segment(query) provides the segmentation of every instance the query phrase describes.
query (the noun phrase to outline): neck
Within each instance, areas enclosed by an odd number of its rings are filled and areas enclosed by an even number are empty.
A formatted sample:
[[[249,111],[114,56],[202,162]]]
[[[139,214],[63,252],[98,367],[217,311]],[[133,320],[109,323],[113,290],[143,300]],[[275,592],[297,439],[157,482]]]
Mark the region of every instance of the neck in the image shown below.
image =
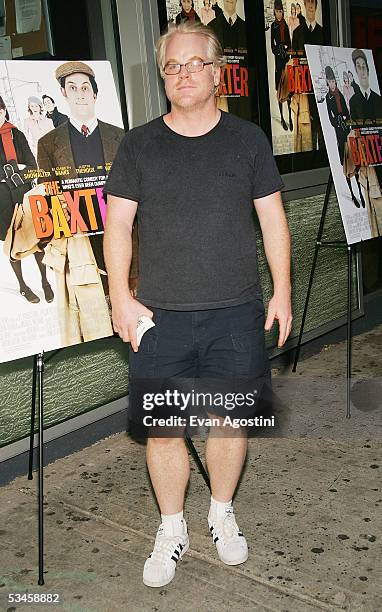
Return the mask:
[[[95,115],[89,116],[85,116],[87,117],[81,116],[77,117],[77,116],[73,114],[72,117],[75,122],[82,124],[87,124],[91,122],[95,119]]]
[[[188,109],[180,108],[173,104],[171,110],[164,118],[166,124],[177,133],[185,136],[194,137],[203,135],[210,131],[219,121],[221,113],[217,108],[214,101],[212,105],[209,101],[207,104],[201,104]]]

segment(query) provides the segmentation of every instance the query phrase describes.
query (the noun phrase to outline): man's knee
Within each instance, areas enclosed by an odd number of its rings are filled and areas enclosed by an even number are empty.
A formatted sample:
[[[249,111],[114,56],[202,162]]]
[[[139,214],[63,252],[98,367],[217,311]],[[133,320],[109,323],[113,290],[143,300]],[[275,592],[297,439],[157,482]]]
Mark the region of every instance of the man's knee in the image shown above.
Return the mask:
[[[182,432],[177,432],[180,434],[175,436],[174,435],[166,437],[164,436],[158,437],[150,436],[147,441],[147,445],[154,449],[181,448],[185,446],[184,435]]]

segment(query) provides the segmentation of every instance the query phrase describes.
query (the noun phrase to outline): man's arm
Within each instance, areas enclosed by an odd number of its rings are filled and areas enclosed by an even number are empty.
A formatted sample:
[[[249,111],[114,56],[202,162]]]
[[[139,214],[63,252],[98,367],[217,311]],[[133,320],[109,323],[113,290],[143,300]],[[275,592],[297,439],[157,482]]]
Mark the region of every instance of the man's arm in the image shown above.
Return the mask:
[[[152,319],[153,312],[131,296],[128,279],[132,256],[132,230],[137,208],[137,202],[119,197],[108,195],[107,200],[107,213],[104,236],[104,255],[108,276],[109,290],[112,307],[113,328],[125,342],[131,342],[132,349],[136,352],[138,351],[136,330],[139,317],[145,315]]]
[[[283,346],[290,334],[292,323],[290,266],[291,256],[291,240],[280,192],[276,192],[268,196],[253,200],[262,231],[265,252],[273,280],[273,296],[269,303],[265,328],[268,332],[277,318],[279,325],[279,332],[278,347]]]

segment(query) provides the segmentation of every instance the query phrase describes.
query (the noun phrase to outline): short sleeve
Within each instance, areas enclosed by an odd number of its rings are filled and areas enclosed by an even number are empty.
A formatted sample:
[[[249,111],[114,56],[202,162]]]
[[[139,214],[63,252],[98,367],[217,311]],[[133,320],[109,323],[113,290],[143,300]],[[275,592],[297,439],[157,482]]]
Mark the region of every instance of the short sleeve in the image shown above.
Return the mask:
[[[115,196],[132,200],[139,202],[140,198],[140,187],[134,143],[129,131],[124,137],[120,144],[113,162],[103,190],[105,195],[109,194]]]
[[[268,138],[262,130],[258,128],[255,139],[254,158],[253,194],[252,194],[253,199],[265,197],[279,191],[285,186],[278,170]]]

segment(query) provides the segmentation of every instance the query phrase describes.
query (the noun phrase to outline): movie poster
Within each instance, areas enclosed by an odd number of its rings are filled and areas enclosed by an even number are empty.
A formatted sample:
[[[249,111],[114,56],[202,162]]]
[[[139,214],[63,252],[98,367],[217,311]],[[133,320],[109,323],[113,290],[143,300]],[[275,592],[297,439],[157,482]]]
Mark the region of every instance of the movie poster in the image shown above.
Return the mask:
[[[107,336],[113,334],[109,309],[108,291],[102,245],[106,208],[103,196],[103,186],[120,142],[124,135],[122,118],[110,65],[103,61],[82,62],[48,61],[0,61],[0,288],[1,302],[0,327],[0,362],[7,361]]]
[[[264,0],[268,75],[273,151],[274,155],[282,155],[322,149],[324,144],[306,56],[304,48],[305,44],[323,44],[323,17],[321,0],[301,0],[297,2],[289,0]]]
[[[336,191],[348,243],[352,244],[360,241],[382,236],[382,103],[372,51],[364,49],[355,49],[308,45],[306,48],[315,95]]]
[[[253,75],[248,63],[247,41],[244,6],[244,0],[166,0],[167,16],[169,23],[179,23],[192,20],[200,21],[214,30],[221,42],[227,63],[222,74],[221,84],[218,93],[218,107],[222,110],[231,112],[245,119],[252,120],[251,99],[253,92]]]

